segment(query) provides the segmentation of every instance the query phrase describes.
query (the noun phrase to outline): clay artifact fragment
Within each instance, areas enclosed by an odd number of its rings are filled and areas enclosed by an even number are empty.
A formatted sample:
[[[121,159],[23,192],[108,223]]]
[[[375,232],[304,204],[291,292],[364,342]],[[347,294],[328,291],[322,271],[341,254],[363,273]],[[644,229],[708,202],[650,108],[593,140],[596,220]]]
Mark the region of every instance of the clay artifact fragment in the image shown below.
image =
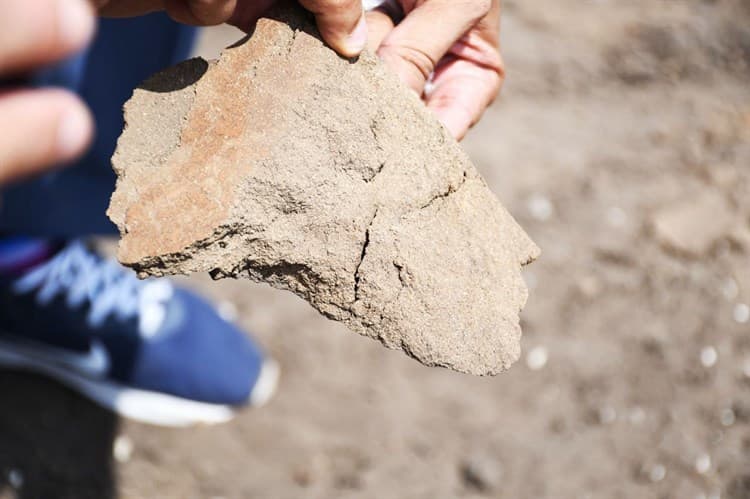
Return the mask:
[[[528,295],[519,271],[539,254],[535,245],[496,199],[461,148],[418,99],[368,52],[354,61],[341,58],[321,42],[310,18],[300,10],[288,9],[260,21],[252,36],[224,52],[217,62],[192,59],[147,80],[125,106],[126,125],[112,162],[119,177],[108,214],[121,233],[118,259],[144,277],[209,271],[214,278],[244,277],[297,293],[328,318],[345,323],[350,329],[402,351],[429,366],[441,366],[476,375],[492,375],[507,369],[520,355],[519,313]]]

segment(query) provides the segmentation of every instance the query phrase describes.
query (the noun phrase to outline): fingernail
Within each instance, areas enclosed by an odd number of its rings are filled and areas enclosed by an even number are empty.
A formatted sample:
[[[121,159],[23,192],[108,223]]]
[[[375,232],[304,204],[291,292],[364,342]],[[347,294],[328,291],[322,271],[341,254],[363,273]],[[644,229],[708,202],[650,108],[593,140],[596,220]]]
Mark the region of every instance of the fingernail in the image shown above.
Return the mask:
[[[58,131],[58,153],[63,161],[72,159],[80,154],[89,142],[92,126],[92,120],[88,111],[85,108],[77,107],[66,112],[61,119]]]
[[[57,13],[58,11],[58,28],[61,41],[72,46],[80,46],[87,42],[92,35],[95,21],[93,13],[91,8],[86,0],[58,0]]]
[[[445,127],[455,139],[459,141],[463,139],[472,125],[473,121],[471,114],[466,110],[462,108],[451,107],[449,108],[433,109],[438,119]]]
[[[358,55],[365,47],[367,43],[368,33],[367,25],[364,12],[357,25],[350,35],[346,38],[346,45],[347,49],[351,55]]]

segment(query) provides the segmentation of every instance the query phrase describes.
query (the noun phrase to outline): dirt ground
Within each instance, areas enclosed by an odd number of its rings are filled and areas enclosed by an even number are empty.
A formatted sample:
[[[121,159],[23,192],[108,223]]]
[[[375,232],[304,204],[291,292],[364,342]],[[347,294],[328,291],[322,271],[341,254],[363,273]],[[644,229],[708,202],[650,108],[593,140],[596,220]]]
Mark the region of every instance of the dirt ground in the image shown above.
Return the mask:
[[[7,484],[0,497],[43,498],[301,498],[446,499],[450,498],[577,499],[621,498],[750,499],[750,128],[750,2],[742,0],[505,0],[503,42],[509,76],[503,94],[464,144],[494,190],[543,250],[543,256],[524,273],[532,291],[524,317],[524,357],[508,373],[487,380],[428,368],[324,319],[295,296],[246,282],[211,282],[207,277],[186,281],[218,301],[258,338],[284,366],[279,395],[264,409],[242,412],[233,423],[213,428],[166,430],[120,421],[66,390],[41,379],[13,373],[0,373],[0,469]],[[215,55],[217,45],[236,39],[236,33],[221,28],[206,33],[201,52]]]

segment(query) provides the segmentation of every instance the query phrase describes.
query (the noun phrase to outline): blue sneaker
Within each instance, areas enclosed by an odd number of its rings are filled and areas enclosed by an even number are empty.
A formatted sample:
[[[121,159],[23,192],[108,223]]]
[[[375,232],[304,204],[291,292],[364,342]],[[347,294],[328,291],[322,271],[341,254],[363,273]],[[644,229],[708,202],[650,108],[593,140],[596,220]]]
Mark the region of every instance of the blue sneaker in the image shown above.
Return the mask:
[[[174,287],[165,279],[139,281],[132,272],[113,261],[105,260],[81,243],[75,242],[66,246],[48,261],[33,268],[17,278],[0,280],[0,366],[33,371],[52,377],[118,414],[147,423],[171,426],[221,423],[232,418],[234,406],[261,406],[274,392],[278,378],[278,365],[267,357],[237,328],[219,317],[212,307],[188,291]]]

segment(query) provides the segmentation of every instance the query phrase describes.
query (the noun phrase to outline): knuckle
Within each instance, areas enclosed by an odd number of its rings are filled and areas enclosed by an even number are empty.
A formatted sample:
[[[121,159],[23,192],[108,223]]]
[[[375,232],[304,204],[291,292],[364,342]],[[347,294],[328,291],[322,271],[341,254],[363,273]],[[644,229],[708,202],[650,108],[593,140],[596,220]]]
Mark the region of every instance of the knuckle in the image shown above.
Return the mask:
[[[437,61],[434,60],[424,51],[414,47],[404,46],[399,46],[396,51],[396,54],[399,58],[412,66],[427,80],[436,67]]]
[[[205,21],[213,23],[218,23],[226,21],[230,17],[234,10],[234,2],[231,0],[190,0],[189,4],[191,12],[201,21]]]

